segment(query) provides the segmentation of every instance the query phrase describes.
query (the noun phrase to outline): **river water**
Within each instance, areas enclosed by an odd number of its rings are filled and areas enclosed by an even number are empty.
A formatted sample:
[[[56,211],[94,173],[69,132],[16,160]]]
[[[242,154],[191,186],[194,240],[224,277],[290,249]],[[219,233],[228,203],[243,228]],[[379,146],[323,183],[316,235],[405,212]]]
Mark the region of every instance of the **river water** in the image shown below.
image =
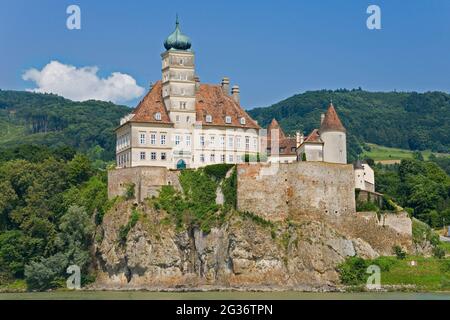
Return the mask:
[[[237,300],[241,299],[258,300],[278,299],[285,300],[389,300],[450,300],[450,292],[440,293],[385,292],[379,293],[327,293],[285,292],[173,292],[119,291],[70,291],[66,292],[50,292],[28,293],[0,293],[0,300],[106,300],[170,300],[174,299],[185,300]]]

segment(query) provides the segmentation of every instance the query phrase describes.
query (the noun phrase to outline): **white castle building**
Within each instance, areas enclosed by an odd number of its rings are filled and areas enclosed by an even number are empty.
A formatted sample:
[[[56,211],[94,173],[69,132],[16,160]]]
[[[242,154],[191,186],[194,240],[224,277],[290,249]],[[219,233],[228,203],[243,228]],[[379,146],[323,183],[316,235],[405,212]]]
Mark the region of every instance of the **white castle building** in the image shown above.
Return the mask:
[[[332,103],[322,117],[320,128],[313,130],[306,138],[298,132],[294,137],[286,136],[274,118],[266,133],[245,111],[240,104],[239,87],[235,85],[230,89],[230,81],[225,76],[219,85],[201,84],[195,72],[195,55],[191,48],[191,40],[182,33],[177,18],[175,30],[163,43],[166,51],[162,53],[162,79],[154,84],[132,113],[121,119],[120,125],[116,130],[117,141],[116,148],[116,156],[117,168],[148,166],[164,167],[170,169],[196,168],[215,163],[239,163],[244,161],[246,154],[255,160],[257,154],[268,154],[268,162],[320,161],[347,164],[346,131],[340,120]]]
[[[158,166],[172,169],[195,168],[216,163],[238,163],[244,160],[246,154],[256,156],[260,149],[259,133],[260,127],[244,110],[240,105],[239,96],[239,87],[235,85],[230,89],[229,79],[224,77],[220,85],[201,84],[195,72],[195,55],[191,48],[191,40],[181,33],[178,18],[175,30],[164,42],[165,51],[162,55],[162,79],[154,84],[151,89],[131,114],[122,119],[120,125],[116,130],[117,139],[116,156],[118,168],[141,166]]]

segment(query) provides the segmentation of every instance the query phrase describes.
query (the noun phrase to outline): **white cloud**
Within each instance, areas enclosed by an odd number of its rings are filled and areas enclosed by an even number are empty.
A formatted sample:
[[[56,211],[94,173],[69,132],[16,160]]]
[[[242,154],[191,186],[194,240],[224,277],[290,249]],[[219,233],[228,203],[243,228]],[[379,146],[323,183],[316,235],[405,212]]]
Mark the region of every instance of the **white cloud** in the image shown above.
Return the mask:
[[[135,79],[129,75],[118,72],[113,72],[108,78],[101,78],[97,75],[98,67],[82,67],[78,68],[74,66],[64,64],[57,61],[52,61],[44,67],[40,71],[34,68],[27,70],[22,76],[23,80],[35,82],[37,88],[27,90],[29,91],[41,93],[54,93],[75,101],[83,101],[91,99],[118,102],[124,102],[140,97],[144,92],[144,88],[138,86]]]

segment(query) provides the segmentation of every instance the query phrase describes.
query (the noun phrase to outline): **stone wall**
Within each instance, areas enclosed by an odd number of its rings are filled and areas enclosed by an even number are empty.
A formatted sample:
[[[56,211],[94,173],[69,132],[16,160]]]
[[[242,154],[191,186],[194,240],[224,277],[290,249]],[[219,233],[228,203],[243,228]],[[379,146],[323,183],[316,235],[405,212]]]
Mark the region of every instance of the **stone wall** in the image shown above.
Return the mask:
[[[178,177],[179,172],[177,171],[168,170],[163,167],[156,167],[142,166],[140,167],[136,167],[116,169],[108,171],[108,196],[110,199],[116,196],[120,196],[124,195],[126,187],[129,183],[134,183],[135,187],[135,196],[137,201],[141,202],[146,198],[158,195],[162,185],[172,185],[177,189],[181,188],[179,184]]]
[[[381,209],[383,206],[383,195],[379,193],[373,191],[365,190],[357,190],[357,201],[364,202],[372,202],[376,203]]]
[[[354,173],[351,165],[347,165],[318,162],[297,162],[286,164],[242,164],[238,166],[238,175],[237,204],[239,210],[251,212],[271,221],[282,220],[286,218],[297,220],[307,217],[320,217],[324,215],[334,217],[355,212]]]

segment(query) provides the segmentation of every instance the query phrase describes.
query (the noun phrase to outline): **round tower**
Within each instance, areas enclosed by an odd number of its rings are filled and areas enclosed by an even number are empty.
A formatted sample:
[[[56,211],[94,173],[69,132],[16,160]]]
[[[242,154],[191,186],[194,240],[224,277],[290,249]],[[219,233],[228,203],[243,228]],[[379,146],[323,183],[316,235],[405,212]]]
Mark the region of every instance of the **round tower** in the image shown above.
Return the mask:
[[[330,103],[327,111],[321,123],[320,132],[320,139],[324,142],[323,153],[323,161],[326,162],[336,163],[347,164],[346,132],[346,130],[342,124],[332,103]]]

